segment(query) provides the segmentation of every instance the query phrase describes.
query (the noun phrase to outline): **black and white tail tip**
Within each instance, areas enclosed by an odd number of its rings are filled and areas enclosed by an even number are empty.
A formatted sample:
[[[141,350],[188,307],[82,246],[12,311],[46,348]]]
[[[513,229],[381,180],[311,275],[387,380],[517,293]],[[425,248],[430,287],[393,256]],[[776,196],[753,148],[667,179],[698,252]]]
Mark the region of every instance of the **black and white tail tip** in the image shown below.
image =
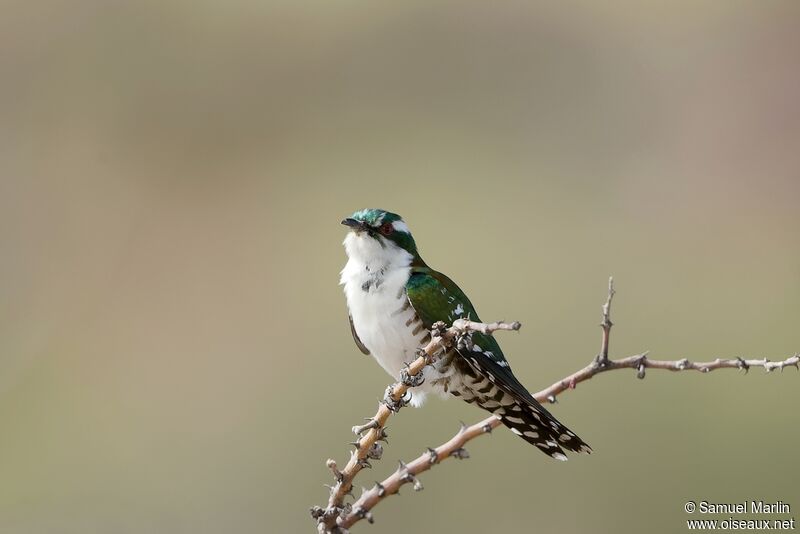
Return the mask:
[[[591,453],[592,449],[574,433],[559,422],[548,413],[536,406],[514,403],[503,406],[495,411],[501,422],[513,432],[538,448],[547,455],[557,460],[566,461],[567,457],[564,450],[580,453]]]

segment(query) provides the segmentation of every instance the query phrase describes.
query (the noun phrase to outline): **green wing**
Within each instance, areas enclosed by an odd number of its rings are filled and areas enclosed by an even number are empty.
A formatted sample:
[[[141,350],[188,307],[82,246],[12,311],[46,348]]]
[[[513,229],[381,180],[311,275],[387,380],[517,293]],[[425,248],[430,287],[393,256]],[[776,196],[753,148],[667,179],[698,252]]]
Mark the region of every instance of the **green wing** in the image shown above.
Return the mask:
[[[552,457],[562,460],[566,459],[562,447],[575,452],[591,452],[591,448],[550,414],[541,404],[537,402],[523,385],[517,380],[494,337],[475,332],[472,336],[473,349],[455,348],[458,355],[481,377],[486,378],[501,391],[511,396],[514,400],[502,406],[496,413],[503,423],[524,439]],[[465,318],[476,321],[481,321],[470,301],[457,285],[444,275],[425,267],[416,267],[406,285],[407,295],[412,306],[427,328],[437,321],[442,321],[449,325],[458,318]]]
[[[458,318],[468,318],[476,321],[480,321],[470,301],[455,283],[443,274],[426,267],[424,268],[414,268],[406,285],[406,290],[411,303],[417,313],[428,328],[435,322],[442,321],[449,323]]]
[[[414,309],[427,329],[440,320],[449,326],[455,319],[464,318],[479,322],[480,318],[468,298],[455,283],[443,274],[426,267],[414,269],[406,285],[407,295]],[[458,351],[479,373],[488,373],[497,378],[513,396],[527,403],[538,403],[512,373],[510,367],[494,337],[476,332],[472,334],[472,340],[481,350],[468,351]]]

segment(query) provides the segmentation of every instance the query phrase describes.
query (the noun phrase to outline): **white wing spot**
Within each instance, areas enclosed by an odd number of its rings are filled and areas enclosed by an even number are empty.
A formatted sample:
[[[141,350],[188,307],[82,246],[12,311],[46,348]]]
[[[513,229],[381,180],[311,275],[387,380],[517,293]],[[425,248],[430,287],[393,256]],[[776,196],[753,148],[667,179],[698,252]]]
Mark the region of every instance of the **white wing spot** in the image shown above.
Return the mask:
[[[516,434],[522,436],[522,432],[515,428],[511,428],[511,431]]]
[[[567,461],[568,459],[564,454],[559,452],[556,452],[552,454],[552,457],[558,460],[563,461]]]
[[[525,431],[523,432],[524,436],[526,436],[532,438],[538,438],[539,436],[540,435],[536,432],[532,431]]]
[[[459,316],[464,313],[464,309],[462,305],[462,304],[459,303],[456,307],[453,312],[454,315]]]

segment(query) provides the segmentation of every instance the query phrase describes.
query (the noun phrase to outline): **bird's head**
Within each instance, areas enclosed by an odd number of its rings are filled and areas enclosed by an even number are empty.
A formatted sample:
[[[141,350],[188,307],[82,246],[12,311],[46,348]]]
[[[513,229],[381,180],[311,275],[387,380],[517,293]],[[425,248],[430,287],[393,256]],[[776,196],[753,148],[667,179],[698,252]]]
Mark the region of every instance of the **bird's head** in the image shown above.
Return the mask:
[[[382,258],[389,262],[401,257],[407,258],[409,263],[423,263],[419,257],[414,239],[408,227],[399,215],[380,209],[365,209],[356,212],[340,222],[351,229],[344,242],[348,256],[367,262],[378,260]]]

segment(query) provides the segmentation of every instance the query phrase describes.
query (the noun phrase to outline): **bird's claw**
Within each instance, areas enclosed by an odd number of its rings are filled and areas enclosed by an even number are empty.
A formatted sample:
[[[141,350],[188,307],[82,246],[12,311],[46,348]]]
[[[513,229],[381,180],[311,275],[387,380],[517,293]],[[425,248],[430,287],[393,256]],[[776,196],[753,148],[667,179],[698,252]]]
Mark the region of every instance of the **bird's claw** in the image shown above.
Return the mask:
[[[471,333],[468,332],[458,336],[456,344],[457,349],[461,351],[465,351],[470,352],[473,350],[474,346],[472,339]]]
[[[394,399],[393,394],[393,387],[389,386],[386,391],[382,403],[392,412],[397,412],[401,408],[407,405],[410,401],[410,393],[409,394],[409,399],[406,400],[405,396],[397,400]]]
[[[400,370],[400,382],[404,385],[409,388],[416,387],[420,386],[425,380],[422,372],[418,372],[418,373],[414,375],[410,374],[408,364]]]
[[[447,324],[442,321],[436,321],[438,322],[434,322],[431,326],[431,332],[436,334],[437,335],[442,335],[447,329]]]

